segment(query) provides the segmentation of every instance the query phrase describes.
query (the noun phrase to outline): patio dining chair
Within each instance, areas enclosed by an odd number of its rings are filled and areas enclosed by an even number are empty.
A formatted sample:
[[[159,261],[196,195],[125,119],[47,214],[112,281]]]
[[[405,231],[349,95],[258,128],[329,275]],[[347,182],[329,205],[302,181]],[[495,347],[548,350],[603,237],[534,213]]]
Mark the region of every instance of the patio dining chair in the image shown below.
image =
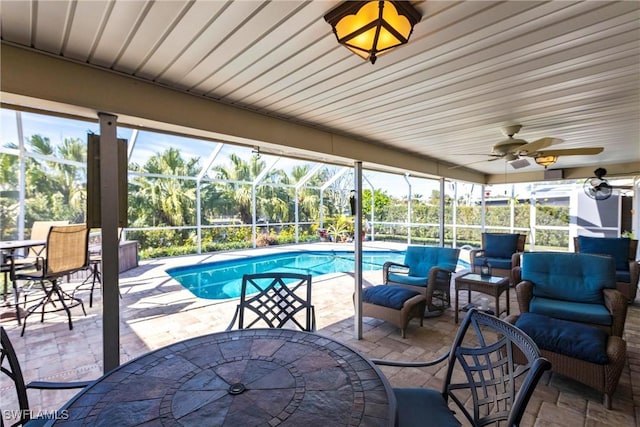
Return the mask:
[[[316,330],[315,309],[311,302],[311,291],[312,275],[278,272],[269,273],[251,274],[243,274],[240,301],[227,330],[233,329],[237,321],[237,328],[242,329],[254,327],[283,328],[293,326],[304,331],[312,332]]]
[[[417,368],[433,366],[446,361],[448,365],[440,390],[421,388],[394,388],[397,402],[398,427],[424,426],[427,419],[431,425],[442,427],[462,425],[449,407],[449,401],[454,403],[471,426],[502,425],[511,427],[519,425],[529,401],[542,374],[551,367],[549,361],[540,356],[540,352],[534,341],[518,328],[498,318],[481,312],[474,308],[467,313],[458,331],[450,350],[435,360],[426,362],[408,362],[374,359],[375,365]],[[523,355],[525,363],[519,364],[514,363],[514,355]]]
[[[65,292],[60,285],[62,277],[87,268],[88,262],[88,229],[86,224],[75,224],[71,225],[54,226],[50,228],[46,241],[47,252],[45,257],[39,257],[38,264],[42,268],[16,273],[13,280],[39,281],[44,292],[38,302],[28,308],[24,316],[21,336],[24,334],[28,317],[40,308],[41,312],[41,322],[43,322],[45,311],[51,303],[54,307],[51,312],[65,310],[68,319],[69,329],[73,329],[70,308],[80,305],[85,315],[86,313],[82,300]],[[55,305],[58,301],[60,306]]]
[[[41,266],[37,264],[39,259],[46,256],[46,245],[28,247],[28,251],[24,254],[12,253],[13,270],[22,270],[32,268],[40,268]],[[34,221],[32,224],[29,240],[46,240],[51,227],[56,226],[69,224],[69,221],[63,221]]]
[[[88,246],[89,256],[89,262],[88,267],[89,273],[82,283],[75,288],[72,295],[74,296],[77,291],[81,290],[85,287],[89,289],[89,307],[92,307],[93,301],[93,293],[97,284],[102,290],[102,275],[101,271],[102,265],[102,233],[100,230],[97,234],[90,233]],[[120,226],[118,229],[118,242],[120,242],[123,230]],[[122,298],[120,291],[119,293],[120,298]]]
[[[4,427],[4,420],[7,414],[19,415],[13,421],[17,421],[10,426],[24,425],[25,426],[32,426],[43,425],[48,419],[32,419],[28,398],[27,389],[57,390],[74,389],[80,389],[85,387],[91,383],[91,381],[68,382],[31,382],[25,384],[20,364],[13,346],[4,328],[0,326],[0,372],[5,375],[14,383],[17,402],[19,406],[19,411],[10,411],[5,407],[1,408],[0,425]],[[2,404],[4,405],[11,400],[7,391],[3,390]]]

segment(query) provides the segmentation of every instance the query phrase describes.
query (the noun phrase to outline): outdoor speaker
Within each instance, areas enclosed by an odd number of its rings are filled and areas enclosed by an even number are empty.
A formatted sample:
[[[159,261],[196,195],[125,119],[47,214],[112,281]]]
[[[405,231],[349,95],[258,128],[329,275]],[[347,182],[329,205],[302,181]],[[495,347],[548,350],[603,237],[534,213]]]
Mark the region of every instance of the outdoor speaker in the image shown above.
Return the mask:
[[[90,228],[102,228],[101,215],[101,190],[100,167],[100,135],[94,134],[88,134],[87,161],[87,223]],[[118,226],[124,228],[128,226],[128,218],[127,214],[128,202],[128,172],[127,143],[127,139],[117,139],[118,161],[117,182],[118,180]]]
[[[563,179],[563,170],[561,169],[545,169],[544,174],[544,179],[547,180],[554,180]]]

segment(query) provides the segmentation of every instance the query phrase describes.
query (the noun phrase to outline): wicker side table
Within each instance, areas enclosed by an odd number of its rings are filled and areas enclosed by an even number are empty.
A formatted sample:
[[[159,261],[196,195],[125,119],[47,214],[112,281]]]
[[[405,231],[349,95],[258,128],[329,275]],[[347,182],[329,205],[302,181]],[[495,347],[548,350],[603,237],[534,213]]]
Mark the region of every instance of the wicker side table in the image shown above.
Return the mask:
[[[494,297],[496,307],[495,314],[498,318],[502,313],[500,306],[500,297],[502,293],[506,292],[506,314],[510,315],[509,286],[509,277],[485,276],[475,273],[468,273],[455,278],[455,291],[456,295],[455,312],[455,323],[458,324],[459,314],[459,290],[467,290],[468,294],[468,301],[471,302],[471,292],[473,291],[485,294]]]

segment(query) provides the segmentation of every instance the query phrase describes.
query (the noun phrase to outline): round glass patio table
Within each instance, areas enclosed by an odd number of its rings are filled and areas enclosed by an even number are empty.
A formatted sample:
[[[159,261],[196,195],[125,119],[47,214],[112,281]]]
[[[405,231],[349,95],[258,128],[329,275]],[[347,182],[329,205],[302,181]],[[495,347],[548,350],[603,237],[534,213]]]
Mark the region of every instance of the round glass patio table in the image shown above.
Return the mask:
[[[283,329],[245,329],[207,335],[176,343],[151,352],[118,367],[97,380],[69,401],[58,413],[65,415],[51,423],[57,426],[93,426],[172,425],[215,426],[364,426],[395,425],[395,398],[388,381],[375,365],[356,351],[332,339],[313,333]]]

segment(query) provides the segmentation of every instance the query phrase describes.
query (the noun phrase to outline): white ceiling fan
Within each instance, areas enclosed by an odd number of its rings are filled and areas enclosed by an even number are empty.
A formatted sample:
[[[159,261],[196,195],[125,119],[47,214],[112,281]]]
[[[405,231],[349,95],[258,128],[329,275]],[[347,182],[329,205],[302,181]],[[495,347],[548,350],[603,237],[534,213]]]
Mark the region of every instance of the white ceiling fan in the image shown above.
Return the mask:
[[[526,157],[537,158],[541,160],[546,157],[551,161],[547,165],[543,162],[537,162],[546,166],[555,162],[558,156],[577,155],[593,155],[601,153],[604,149],[603,147],[593,147],[569,149],[558,149],[552,150],[546,148],[556,144],[561,143],[563,139],[547,137],[538,139],[532,142],[527,142],[526,140],[514,137],[521,129],[522,125],[513,125],[503,128],[503,132],[508,138],[499,142],[492,147],[491,153],[487,154],[490,158],[487,161],[492,161],[503,159],[507,162],[515,169],[519,169],[528,166],[530,163]],[[452,169],[469,165],[463,165],[453,166]]]

